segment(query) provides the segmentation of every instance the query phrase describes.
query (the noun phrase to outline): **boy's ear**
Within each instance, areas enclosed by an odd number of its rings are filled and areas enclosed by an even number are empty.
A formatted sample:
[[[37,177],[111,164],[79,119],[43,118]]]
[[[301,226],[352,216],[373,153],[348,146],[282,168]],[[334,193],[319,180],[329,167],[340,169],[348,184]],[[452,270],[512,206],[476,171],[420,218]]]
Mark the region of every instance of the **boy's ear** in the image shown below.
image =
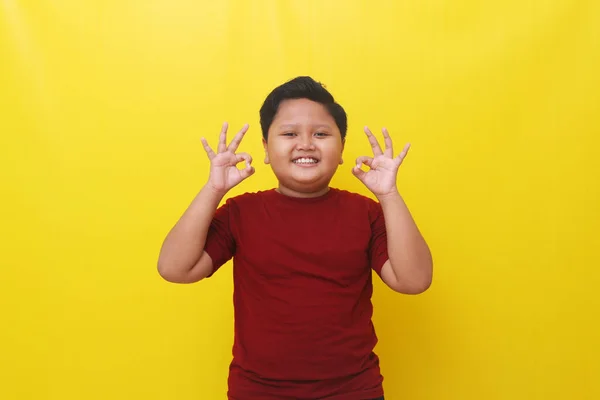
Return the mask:
[[[345,145],[345,139],[346,138],[342,139],[342,153],[343,153]],[[342,165],[343,163],[343,158],[341,153],[340,157],[340,161],[339,164]]]
[[[269,164],[270,162],[268,154],[267,143],[267,142],[263,137],[262,141],[265,153],[265,157],[264,162],[265,164]]]

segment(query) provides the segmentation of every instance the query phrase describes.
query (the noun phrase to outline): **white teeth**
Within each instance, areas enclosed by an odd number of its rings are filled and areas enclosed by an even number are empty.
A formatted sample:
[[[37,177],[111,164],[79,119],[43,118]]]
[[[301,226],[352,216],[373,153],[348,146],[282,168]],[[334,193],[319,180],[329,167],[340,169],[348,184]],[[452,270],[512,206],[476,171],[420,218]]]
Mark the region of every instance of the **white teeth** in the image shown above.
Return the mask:
[[[292,161],[295,163],[298,164],[314,164],[318,162],[316,159],[310,158],[300,158]]]

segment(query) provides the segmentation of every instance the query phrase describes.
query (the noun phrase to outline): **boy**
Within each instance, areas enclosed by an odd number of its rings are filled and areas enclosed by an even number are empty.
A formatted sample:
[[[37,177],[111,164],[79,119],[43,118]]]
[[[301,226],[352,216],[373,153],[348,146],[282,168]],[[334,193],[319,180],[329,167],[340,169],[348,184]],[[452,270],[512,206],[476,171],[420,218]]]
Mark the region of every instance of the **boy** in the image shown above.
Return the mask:
[[[378,356],[373,352],[377,339],[371,320],[372,270],[394,291],[409,294],[421,293],[429,287],[432,277],[432,261],[430,252],[399,193],[396,184],[397,171],[408,150],[408,145],[394,158],[391,137],[384,128],[385,150],[381,149],[374,135],[365,127],[374,157],[359,157],[351,172],[377,197],[378,201],[328,186],[341,161],[347,127],[346,113],[323,86],[309,77],[298,77],[274,89],[259,110],[266,164],[270,164],[279,182],[278,188],[240,195],[217,207],[229,190],[254,173],[251,155],[236,151],[249,126],[244,126],[227,146],[226,141],[227,124],[223,125],[216,152],[202,139],[205,150],[211,162],[209,179],[166,238],[159,257],[158,269],[161,276],[170,282],[191,283],[211,276],[225,263],[233,257],[235,328],[232,362],[230,366],[228,399],[235,400],[326,399],[335,400],[359,400],[384,399]],[[237,165],[243,161],[246,167],[238,170]],[[367,172],[361,169],[363,164],[370,168]]]

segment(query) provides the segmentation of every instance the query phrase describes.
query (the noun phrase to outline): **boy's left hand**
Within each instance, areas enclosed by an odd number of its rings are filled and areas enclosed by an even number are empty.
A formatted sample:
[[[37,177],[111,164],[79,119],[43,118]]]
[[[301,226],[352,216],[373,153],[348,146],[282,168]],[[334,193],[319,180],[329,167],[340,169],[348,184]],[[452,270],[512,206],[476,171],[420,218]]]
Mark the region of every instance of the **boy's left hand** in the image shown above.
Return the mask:
[[[398,156],[394,158],[393,151],[392,141],[386,128],[382,129],[385,145],[385,151],[382,150],[377,140],[368,127],[364,127],[373,151],[373,157],[363,156],[357,158],[356,165],[352,171],[355,176],[377,197],[382,197],[398,192],[396,184],[397,172],[408,152],[411,144],[407,144]],[[365,172],[360,168],[364,164],[368,166],[370,170]]]

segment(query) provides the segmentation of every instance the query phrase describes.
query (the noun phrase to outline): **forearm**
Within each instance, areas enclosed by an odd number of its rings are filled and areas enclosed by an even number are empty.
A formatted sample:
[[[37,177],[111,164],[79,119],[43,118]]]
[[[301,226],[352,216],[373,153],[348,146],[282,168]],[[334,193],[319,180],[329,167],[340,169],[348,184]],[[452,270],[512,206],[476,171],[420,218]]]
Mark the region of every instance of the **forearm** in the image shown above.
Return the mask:
[[[196,196],[178,221],[168,234],[162,246],[159,257],[158,264],[158,268],[161,275],[180,275],[190,271],[199,260],[203,253],[209,227],[215,212],[223,196],[213,190],[208,186],[204,186]]]
[[[422,291],[429,287],[432,279],[432,259],[429,247],[420,232],[407,206],[399,193],[395,192],[384,197],[378,198],[383,210],[386,225],[387,245],[390,264],[398,284],[406,287],[410,290]]]

